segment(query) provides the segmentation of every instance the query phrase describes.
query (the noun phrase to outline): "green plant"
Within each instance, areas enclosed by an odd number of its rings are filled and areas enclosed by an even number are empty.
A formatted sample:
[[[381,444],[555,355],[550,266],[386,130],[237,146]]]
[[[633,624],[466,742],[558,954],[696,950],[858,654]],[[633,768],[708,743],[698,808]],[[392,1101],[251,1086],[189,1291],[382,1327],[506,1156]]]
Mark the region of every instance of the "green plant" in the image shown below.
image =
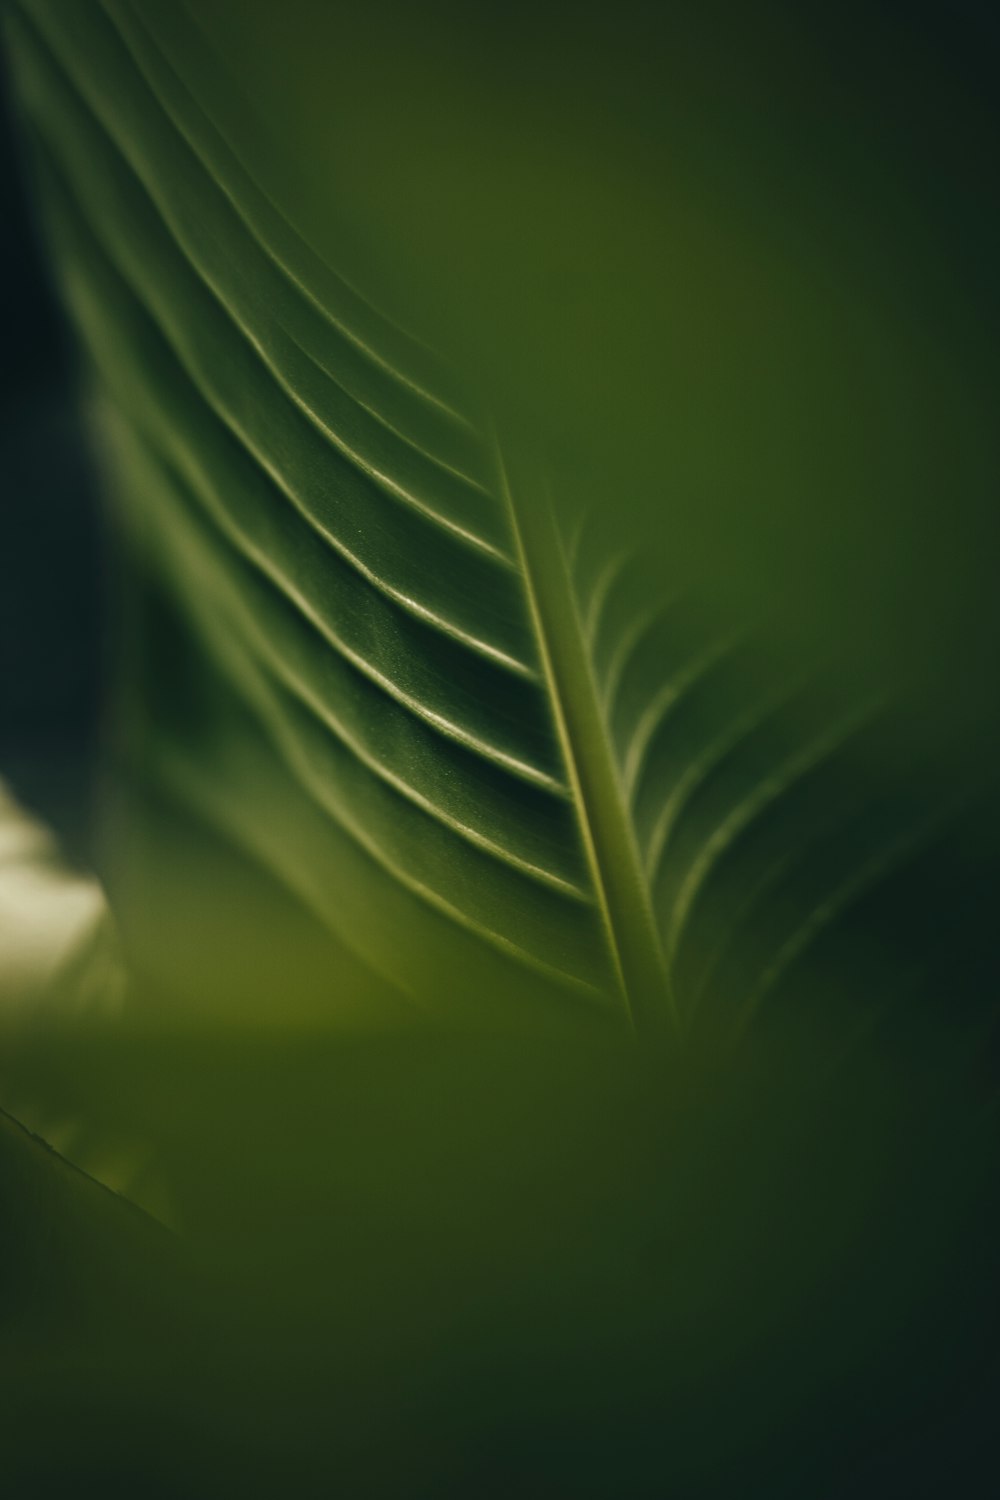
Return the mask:
[[[145,590],[180,620],[178,645],[148,659],[157,723],[134,734],[137,771],[253,853],[394,988],[425,1004],[461,974],[464,1012],[477,992],[530,1013],[600,1011],[665,1036],[686,1030],[748,922],[769,939],[729,962],[724,1005],[744,1020],[821,935],[940,822],[940,805],[870,810],[863,768],[882,688],[816,688],[817,669],[696,608],[669,577],[635,558],[644,528],[633,504],[589,510],[514,419],[496,418],[446,367],[370,307],[322,262],[256,185],[171,63],[157,26],[196,72],[210,67],[181,19],[121,6],[89,9],[33,6],[10,17],[63,285],[94,370],[123,525]]]
[[[477,40],[413,36],[404,8],[323,18],[296,6],[269,74],[267,8],[206,6],[205,28],[247,48],[228,68],[180,5],[16,0],[5,14],[43,216],[61,290],[78,332],[125,580],[116,750],[123,803],[109,881],[131,973],[132,1014],[119,1029],[29,1037],[10,1070],[99,1137],[149,1142],[211,1269],[196,1306],[203,1356],[229,1315],[219,1265],[235,1267],[235,1327],[257,1329],[264,1283],[278,1308],[260,1339],[277,1364],[308,1348],[272,1443],[285,1452],[324,1340],[337,1337],[369,1381],[373,1347],[398,1338],[390,1384],[433,1362],[438,1318],[450,1397],[470,1348],[448,1323],[464,1308],[502,1361],[539,1318],[538,1402],[566,1383],[567,1401],[632,1434],[627,1483],[657,1488],[656,1402],[695,1412],[677,1470],[693,1484],[712,1428],[691,1392],[737,1358],[745,1391],[768,1328],[787,1330],[813,1276],[835,1281],[843,1255],[862,1280],[861,1320],[904,1340],[946,1235],[893,1173],[900,1141],[916,1138],[928,1089],[942,1094],[946,1146],[920,1135],[929,1177],[963,1226],[975,1219],[989,1152],[950,1094],[992,1013],[983,978],[984,754],[964,736],[976,695],[925,649],[917,627],[936,556],[887,584],[912,493],[931,493],[938,474],[916,451],[916,410],[953,435],[968,474],[980,478],[974,359],[954,390],[919,385],[894,303],[867,310],[881,255],[832,279],[774,256],[750,209],[717,227],[699,194],[714,165],[708,143],[670,178],[662,216],[616,196],[631,142],[608,116],[607,152],[568,149],[522,73],[524,134],[468,109],[459,63],[484,69]],[[301,166],[279,209],[275,168],[229,74],[287,93],[292,60],[306,103],[290,94],[277,166]],[[777,1417],[757,1392],[711,1470],[725,1484]],[[872,1205],[899,1190],[896,1283],[869,1273]],[[792,1337],[788,1358],[767,1367],[787,1411],[821,1375]],[[446,349],[434,353],[330,266],[340,241],[347,263]],[[342,99],[320,93],[307,51],[314,24],[341,70]],[[636,1362],[612,1400],[579,1351],[589,1336],[605,1358]],[[936,1020],[959,953],[970,974],[945,1048]],[[397,108],[379,134],[366,82],[382,67]],[[822,1338],[842,1376],[860,1344],[822,1317]],[[613,52],[580,64],[587,86],[620,89]],[[427,174],[414,188],[396,163],[412,127]],[[350,1395],[343,1423],[378,1426],[379,1398]],[[335,1039],[352,1030],[390,1032],[381,1064],[363,1044]],[[528,1308],[504,1327],[505,1265]],[[673,253],[682,292],[660,288],[659,246]],[[718,320],[690,310],[719,285],[729,292]],[[871,1035],[905,1041],[882,1074]],[[457,96],[423,103],[422,68]],[[846,430],[832,459],[818,443],[827,419]],[[316,100],[342,127],[332,147],[315,121]],[[795,507],[802,474],[816,483],[805,524]],[[846,483],[842,545],[829,492]],[[466,1033],[513,1034],[496,1054]],[[746,1278],[717,1250],[746,1245]],[[792,1494],[809,1466],[800,1451],[785,1476]],[[443,1428],[426,1472],[445,1472]],[[874,409],[879,445],[855,436]],[[457,117],[472,141],[440,144]],[[358,164],[338,158],[354,124]]]

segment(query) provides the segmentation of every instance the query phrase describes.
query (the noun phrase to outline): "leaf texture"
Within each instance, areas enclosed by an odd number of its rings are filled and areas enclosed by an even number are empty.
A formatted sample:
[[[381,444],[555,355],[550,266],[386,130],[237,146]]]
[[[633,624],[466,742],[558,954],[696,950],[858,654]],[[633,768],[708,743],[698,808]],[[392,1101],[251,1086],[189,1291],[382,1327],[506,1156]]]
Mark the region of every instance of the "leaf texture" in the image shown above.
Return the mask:
[[[460,975],[463,1008],[478,994],[515,993],[526,1008],[593,1012],[646,1030],[676,1033],[721,1002],[744,1025],[822,936],[936,829],[942,810],[872,801],[856,763],[884,708],[777,671],[750,636],[719,627],[651,580],[624,536],[616,543],[470,395],[443,360],[378,312],[319,258],[258,186],[221,131],[197,85],[220,70],[181,7],[18,0],[7,18],[60,280],[92,369],[133,562],[171,602],[191,647],[174,704],[164,683],[147,686],[163,703],[141,750],[141,774],[256,857],[367,963],[418,1004],[440,996],[443,975]]]

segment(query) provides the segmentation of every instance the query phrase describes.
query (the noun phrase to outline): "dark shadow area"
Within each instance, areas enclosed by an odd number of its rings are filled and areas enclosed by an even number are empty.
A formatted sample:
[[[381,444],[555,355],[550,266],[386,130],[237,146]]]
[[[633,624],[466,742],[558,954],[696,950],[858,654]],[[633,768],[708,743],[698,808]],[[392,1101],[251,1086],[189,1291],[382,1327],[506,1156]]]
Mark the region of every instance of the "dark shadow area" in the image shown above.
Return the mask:
[[[0,472],[3,498],[0,531],[0,771],[22,801],[52,824],[72,857],[88,861],[90,849],[90,809],[99,705],[104,573],[97,500],[77,406],[72,358],[56,297],[41,251],[26,191],[9,80],[4,70],[0,77],[0,279],[4,291],[2,357],[0,361]]]

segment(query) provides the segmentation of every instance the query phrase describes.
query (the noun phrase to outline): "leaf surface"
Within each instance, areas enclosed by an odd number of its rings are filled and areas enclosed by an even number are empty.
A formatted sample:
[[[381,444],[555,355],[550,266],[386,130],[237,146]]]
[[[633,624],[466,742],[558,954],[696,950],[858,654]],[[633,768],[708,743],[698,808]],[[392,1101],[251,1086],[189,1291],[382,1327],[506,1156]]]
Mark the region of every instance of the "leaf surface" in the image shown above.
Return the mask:
[[[440,999],[442,976],[461,976],[462,1005],[513,995],[527,1013],[592,1012],[650,1031],[678,1032],[725,982],[726,1000],[746,1020],[823,932],[935,829],[940,809],[893,808],[874,818],[855,760],[882,712],[877,701],[831,695],[766,663],[753,640],[706,618],[642,565],[629,534],[588,516],[545,461],[441,359],[373,307],[321,260],[254,180],[197,92],[219,64],[179,8],[19,0],[8,20],[62,284],[92,369],[133,566],[178,620],[184,656],[144,689],[157,707],[137,756],[142,778],[216,828],[294,892],[347,947],[417,1005]]]

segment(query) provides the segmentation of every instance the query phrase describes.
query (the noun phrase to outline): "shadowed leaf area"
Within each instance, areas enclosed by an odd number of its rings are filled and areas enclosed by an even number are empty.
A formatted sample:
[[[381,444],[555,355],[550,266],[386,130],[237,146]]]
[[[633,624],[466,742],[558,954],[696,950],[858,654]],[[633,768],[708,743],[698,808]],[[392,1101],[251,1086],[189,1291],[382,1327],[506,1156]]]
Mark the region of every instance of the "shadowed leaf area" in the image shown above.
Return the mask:
[[[971,1469],[990,1430],[982,1417],[995,1392],[993,1119],[965,1080],[960,1093],[925,1045],[890,1067],[865,1061],[834,1071],[814,1051],[742,1060],[739,1070],[688,1066],[683,1081],[646,1066],[630,1051],[401,1038],[348,1044],[130,1041],[48,1055],[49,1083],[107,1125],[119,1116],[159,1138],[180,1234],[169,1237],[8,1129],[4,1138],[4,1214],[19,1227],[6,1241],[5,1463],[23,1494],[44,1493],[45,1482],[91,1479],[162,1495],[319,1486],[360,1495],[614,1495],[842,1494],[905,1484],[904,1493],[934,1493],[954,1468],[957,1436]]]

